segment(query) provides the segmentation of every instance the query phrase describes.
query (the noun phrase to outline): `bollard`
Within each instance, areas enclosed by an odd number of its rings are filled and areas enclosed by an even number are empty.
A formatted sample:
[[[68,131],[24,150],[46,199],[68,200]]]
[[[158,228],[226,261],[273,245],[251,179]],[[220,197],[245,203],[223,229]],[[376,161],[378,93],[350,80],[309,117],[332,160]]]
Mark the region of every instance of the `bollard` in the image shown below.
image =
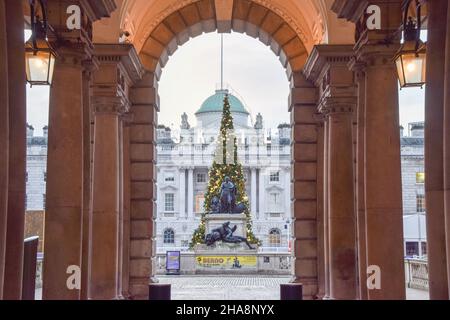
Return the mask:
[[[171,285],[169,284],[165,284],[151,283],[153,284],[149,284],[149,300],[166,301],[170,301],[171,299]]]
[[[23,280],[22,287],[22,300],[35,300],[36,269],[37,265],[37,254],[39,241],[39,237],[32,237],[24,240]]]
[[[290,300],[291,301],[296,301],[303,300],[303,284],[299,283],[291,283],[289,284],[281,284],[280,289],[280,296],[282,301]]]

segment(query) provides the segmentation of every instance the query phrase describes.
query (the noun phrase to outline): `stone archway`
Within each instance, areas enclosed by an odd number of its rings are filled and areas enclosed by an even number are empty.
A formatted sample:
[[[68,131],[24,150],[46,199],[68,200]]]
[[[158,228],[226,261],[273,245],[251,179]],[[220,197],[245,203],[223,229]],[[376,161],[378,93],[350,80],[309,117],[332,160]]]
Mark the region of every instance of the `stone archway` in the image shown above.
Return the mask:
[[[293,280],[304,284],[305,297],[311,299],[317,296],[319,287],[318,246],[318,211],[321,207],[318,192],[319,152],[320,122],[315,116],[318,94],[316,87],[304,79],[302,70],[308,57],[308,52],[303,43],[302,36],[292,28],[289,22],[271,9],[256,2],[242,0],[230,1],[231,7],[216,7],[214,0],[203,0],[176,7],[173,12],[165,13],[165,17],[155,26],[142,46],[139,56],[147,72],[143,79],[131,89],[130,98],[133,117],[129,130],[130,134],[130,261],[128,278],[130,295],[136,298],[144,298],[148,293],[147,283],[155,268],[156,243],[154,237],[155,224],[156,178],[155,170],[156,152],[156,136],[157,114],[159,110],[158,83],[163,68],[177,48],[191,38],[200,35],[204,32],[227,32],[234,31],[248,34],[269,46],[280,59],[291,85],[291,92],[289,100],[289,110],[292,116],[293,140],[292,155],[293,159],[292,174],[292,207],[294,247]]]

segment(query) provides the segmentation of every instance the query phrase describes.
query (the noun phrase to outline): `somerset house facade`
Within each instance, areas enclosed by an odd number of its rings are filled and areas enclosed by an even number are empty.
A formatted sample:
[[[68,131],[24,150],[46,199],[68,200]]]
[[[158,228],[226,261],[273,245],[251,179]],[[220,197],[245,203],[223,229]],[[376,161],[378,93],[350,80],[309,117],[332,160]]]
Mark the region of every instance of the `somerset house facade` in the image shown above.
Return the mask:
[[[193,232],[198,227],[203,210],[204,196],[208,181],[208,169],[212,163],[218,135],[224,95],[229,92],[219,90],[205,101],[196,113],[197,126],[192,128],[186,115],[182,115],[180,128],[169,128],[161,124],[157,130],[158,142],[157,151],[157,230],[156,241],[158,255],[163,255],[169,250],[188,251]],[[249,112],[242,102],[234,95],[230,95],[230,103],[236,131],[239,138],[239,159],[245,166],[246,187],[250,202],[253,219],[253,230],[262,243],[260,250],[267,252],[289,253],[291,248],[288,235],[291,231],[290,211],[291,147],[291,130],[289,125],[281,124],[276,128],[265,128],[262,116],[258,114],[253,124]],[[424,183],[424,122],[410,124],[408,128],[401,128],[402,182],[403,188],[404,228],[404,247],[406,257],[426,257],[426,209]],[[29,125],[27,129],[27,211],[33,212],[45,209],[47,153],[47,127],[43,127],[43,136],[35,136],[33,127]]]
[[[225,90],[217,90],[215,94],[208,98],[201,106],[195,114],[197,126],[192,127],[186,114],[182,115],[180,128],[175,129],[160,125],[157,131],[158,138],[157,155],[157,224],[157,249],[160,254],[170,250],[187,251],[194,230],[198,227],[204,204],[204,196],[208,181],[208,169],[212,164],[216,147],[216,140],[219,133],[224,97],[228,93],[239,147],[238,153],[239,161],[244,165],[247,192],[253,218],[253,229],[256,235],[262,242],[262,251],[288,252],[289,248],[288,237],[290,221],[290,197],[291,153],[290,140],[291,134],[290,125],[280,124],[276,129],[266,128],[262,116],[258,114],[253,124],[250,114],[240,99]]]

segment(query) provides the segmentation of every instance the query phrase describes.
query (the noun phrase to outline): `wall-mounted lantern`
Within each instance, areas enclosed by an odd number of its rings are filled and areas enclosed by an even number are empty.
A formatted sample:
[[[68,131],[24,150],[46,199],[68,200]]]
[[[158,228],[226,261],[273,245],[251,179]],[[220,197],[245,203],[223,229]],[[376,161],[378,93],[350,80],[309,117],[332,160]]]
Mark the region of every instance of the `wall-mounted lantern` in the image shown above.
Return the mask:
[[[56,56],[54,51],[49,43],[47,39],[47,33],[48,29],[46,0],[38,0],[43,16],[41,21],[37,14],[36,9],[36,0],[29,0],[30,5],[32,34],[29,40],[25,44],[26,75],[27,81],[31,86],[36,85],[50,85],[52,84],[55,61]]]
[[[426,82],[426,44],[422,42],[420,38],[421,32],[421,1],[415,0],[417,16],[417,21],[414,21],[413,18],[408,16],[409,8],[411,4],[412,0],[408,0],[404,9],[404,19],[403,23],[404,37],[404,42],[399,51],[395,57],[396,66],[401,88],[410,87],[423,87]]]

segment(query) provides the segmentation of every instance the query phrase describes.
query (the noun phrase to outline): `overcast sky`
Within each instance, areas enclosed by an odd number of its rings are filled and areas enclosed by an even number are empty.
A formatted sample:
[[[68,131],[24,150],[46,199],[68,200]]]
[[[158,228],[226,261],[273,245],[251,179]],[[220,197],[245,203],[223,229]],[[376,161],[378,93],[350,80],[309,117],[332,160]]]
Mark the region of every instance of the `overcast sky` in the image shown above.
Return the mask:
[[[224,57],[224,77],[226,86],[231,88],[244,103],[251,113],[253,122],[257,113],[262,113],[266,127],[276,127],[279,123],[289,122],[287,101],[289,93],[289,84],[284,70],[275,54],[258,40],[239,33],[224,35]],[[220,83],[220,36],[216,33],[210,33],[193,39],[189,41],[175,52],[164,69],[159,86],[159,92],[161,100],[161,111],[159,115],[159,123],[176,127],[180,125],[182,112],[188,113],[190,124],[195,125],[194,113],[199,109],[204,100],[213,94]],[[48,123],[48,87],[34,87],[28,90],[28,122],[35,127],[37,136],[42,134],[42,127]],[[424,121],[424,90],[418,89],[405,89],[400,92],[400,120],[406,129],[409,122]]]

